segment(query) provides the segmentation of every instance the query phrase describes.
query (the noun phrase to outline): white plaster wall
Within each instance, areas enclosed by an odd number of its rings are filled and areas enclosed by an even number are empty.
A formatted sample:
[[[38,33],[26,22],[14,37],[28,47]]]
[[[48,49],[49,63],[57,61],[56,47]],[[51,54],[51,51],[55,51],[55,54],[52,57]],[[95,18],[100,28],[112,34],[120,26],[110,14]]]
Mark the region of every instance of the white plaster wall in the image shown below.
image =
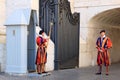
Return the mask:
[[[5,71],[6,65],[5,67],[6,63],[6,44],[2,43],[0,43],[0,71],[3,72]]]
[[[10,16],[12,12],[16,10],[15,9],[28,8],[30,8],[31,4],[31,0],[6,0],[6,15],[8,18],[9,14]]]
[[[100,6],[98,7],[102,6],[115,5],[119,5],[120,4],[120,0],[74,0],[75,4],[74,2],[74,7],[77,8],[81,7],[85,7],[94,6],[92,7],[96,6]]]
[[[38,4],[39,0],[6,0],[6,16],[12,15],[10,14],[14,11],[16,10],[14,9],[24,9],[28,8],[31,9],[38,10],[39,6],[38,8],[39,2]]]
[[[3,27],[3,23],[5,22],[5,17],[6,19],[5,14],[5,10],[6,12],[5,8],[6,10],[5,5],[5,0],[0,0],[0,19],[1,17],[0,22],[0,27]]]
[[[2,73],[5,69],[6,55],[6,43],[5,45],[6,38],[5,34],[6,35],[5,31],[6,33],[5,26],[2,25],[4,24],[6,17],[6,15],[5,10],[6,12],[5,0],[0,0],[0,71],[2,71]]]
[[[70,2],[71,12],[74,13],[74,0],[67,0]]]
[[[31,3],[31,8],[37,10],[39,9],[39,0],[32,0]]]

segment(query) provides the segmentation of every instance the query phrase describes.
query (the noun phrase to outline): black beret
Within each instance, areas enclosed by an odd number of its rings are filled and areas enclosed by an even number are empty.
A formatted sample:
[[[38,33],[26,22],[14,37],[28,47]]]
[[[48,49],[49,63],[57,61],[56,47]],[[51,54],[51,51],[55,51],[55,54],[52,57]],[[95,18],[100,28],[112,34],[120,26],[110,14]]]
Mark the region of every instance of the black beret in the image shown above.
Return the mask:
[[[101,30],[100,33],[105,32],[105,30]]]
[[[44,31],[45,30],[40,30],[39,34],[41,35]]]

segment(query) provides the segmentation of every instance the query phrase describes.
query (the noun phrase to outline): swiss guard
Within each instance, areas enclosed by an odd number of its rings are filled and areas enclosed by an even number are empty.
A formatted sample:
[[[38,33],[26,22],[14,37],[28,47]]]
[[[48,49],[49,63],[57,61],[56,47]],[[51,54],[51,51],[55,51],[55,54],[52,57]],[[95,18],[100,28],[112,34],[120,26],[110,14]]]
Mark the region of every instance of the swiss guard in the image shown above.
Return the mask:
[[[110,39],[110,38],[105,35],[105,30],[101,30],[100,33],[101,36],[97,39],[96,43],[96,47],[98,51],[97,59],[97,63],[99,67],[99,69],[98,73],[95,74],[97,75],[101,75],[102,69],[102,68],[103,63],[106,67],[106,75],[109,75],[109,71],[110,59],[110,52],[109,54],[108,49],[112,48],[112,43]]]
[[[45,38],[45,35],[44,30],[41,30],[39,33],[39,35],[36,39],[37,46],[38,46],[36,58],[37,72],[39,74],[46,73],[45,70],[45,65],[47,61],[47,54],[46,49],[48,40],[49,39]]]

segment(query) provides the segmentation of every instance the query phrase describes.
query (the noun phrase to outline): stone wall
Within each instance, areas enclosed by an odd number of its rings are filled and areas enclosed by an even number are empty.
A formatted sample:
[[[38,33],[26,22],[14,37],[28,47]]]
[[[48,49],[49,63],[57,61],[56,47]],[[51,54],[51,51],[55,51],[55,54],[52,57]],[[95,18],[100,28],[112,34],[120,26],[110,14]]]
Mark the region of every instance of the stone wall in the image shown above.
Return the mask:
[[[2,73],[5,69],[6,55],[6,44],[5,43],[6,39],[6,35],[5,26],[3,26],[6,18],[6,12],[5,14],[6,10],[6,4],[5,6],[6,1],[4,0],[0,0],[0,71],[2,71]]]
[[[74,0],[68,0],[70,3],[71,8],[71,12],[74,13]]]
[[[16,10],[14,9],[24,9],[28,8],[33,9],[38,11],[38,10],[39,6],[38,8],[39,2],[38,4],[39,0],[18,0],[20,1],[16,0],[11,0],[13,1],[9,0],[6,0],[6,15],[8,18],[9,14],[10,16],[12,12]]]
[[[104,6],[115,5],[119,5],[120,3],[120,1],[118,0],[74,0],[74,6],[75,8],[86,7],[90,7],[90,6],[94,7],[99,6],[97,7]]]
[[[0,27],[3,27],[4,21],[5,23],[6,15],[5,13],[6,9],[5,5],[6,6],[5,4],[5,0],[0,0],[0,19],[1,17],[0,22]]]
[[[6,65],[5,67],[6,63],[6,44],[2,43],[0,43],[0,71],[3,72],[5,71]]]

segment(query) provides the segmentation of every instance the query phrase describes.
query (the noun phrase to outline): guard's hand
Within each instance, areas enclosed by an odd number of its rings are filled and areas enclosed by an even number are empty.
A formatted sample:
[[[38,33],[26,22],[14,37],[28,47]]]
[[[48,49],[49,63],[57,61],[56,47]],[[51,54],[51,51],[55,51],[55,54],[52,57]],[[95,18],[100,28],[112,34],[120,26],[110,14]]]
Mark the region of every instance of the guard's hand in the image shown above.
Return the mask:
[[[108,48],[105,48],[105,50],[108,50]]]
[[[50,39],[50,36],[48,36],[48,39]]]
[[[103,52],[103,50],[100,50],[100,52]]]
[[[49,35],[46,39],[48,42],[50,38],[50,37]]]

